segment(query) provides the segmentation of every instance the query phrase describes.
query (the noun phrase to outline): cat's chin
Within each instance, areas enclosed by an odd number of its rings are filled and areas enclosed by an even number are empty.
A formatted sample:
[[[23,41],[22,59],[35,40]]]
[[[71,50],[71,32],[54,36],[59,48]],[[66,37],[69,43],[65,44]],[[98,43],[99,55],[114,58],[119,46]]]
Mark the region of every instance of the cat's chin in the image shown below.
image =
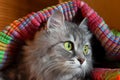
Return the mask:
[[[70,70],[71,72],[69,72],[68,74],[66,74],[64,76],[61,76],[61,78],[59,80],[73,80],[74,79],[74,80],[77,80],[78,77],[80,79],[82,75],[84,75],[84,73],[82,73],[82,69],[79,67],[79,68],[75,68],[75,69],[72,68],[72,69]],[[74,78],[75,78],[75,79]],[[58,79],[57,80],[58,80]]]
[[[88,71],[89,73],[88,69],[87,65],[88,66],[85,60],[84,62],[81,66],[81,64],[75,64],[75,63],[70,66],[68,67],[70,67],[69,72],[70,70],[70,74],[72,74],[74,76],[84,76]]]
[[[82,68],[78,67],[79,68],[75,68],[71,70],[71,74],[75,75],[79,75],[83,74]]]

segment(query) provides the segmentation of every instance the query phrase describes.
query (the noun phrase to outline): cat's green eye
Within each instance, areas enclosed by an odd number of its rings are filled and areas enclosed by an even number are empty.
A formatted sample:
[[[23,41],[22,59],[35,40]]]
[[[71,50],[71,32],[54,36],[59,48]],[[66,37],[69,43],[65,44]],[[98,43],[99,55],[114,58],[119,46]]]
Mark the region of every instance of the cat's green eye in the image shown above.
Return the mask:
[[[64,47],[67,51],[71,51],[73,48],[73,43],[69,41],[67,41],[64,43]]]
[[[89,46],[88,45],[84,45],[83,50],[84,55],[87,55],[89,52]]]

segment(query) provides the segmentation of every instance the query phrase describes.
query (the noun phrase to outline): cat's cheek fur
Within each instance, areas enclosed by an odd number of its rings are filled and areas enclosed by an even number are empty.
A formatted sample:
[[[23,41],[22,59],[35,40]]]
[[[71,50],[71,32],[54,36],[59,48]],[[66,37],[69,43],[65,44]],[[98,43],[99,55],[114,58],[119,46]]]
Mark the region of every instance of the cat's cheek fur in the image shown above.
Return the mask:
[[[93,69],[92,62],[90,59],[88,62],[86,59],[82,65],[82,70],[84,70],[84,74],[91,73],[89,72]],[[90,61],[90,62],[89,63],[89,61]]]
[[[86,72],[89,72],[87,71],[89,67],[87,62],[85,61],[87,60],[85,60],[82,65],[82,70],[85,70],[83,71],[85,75]]]

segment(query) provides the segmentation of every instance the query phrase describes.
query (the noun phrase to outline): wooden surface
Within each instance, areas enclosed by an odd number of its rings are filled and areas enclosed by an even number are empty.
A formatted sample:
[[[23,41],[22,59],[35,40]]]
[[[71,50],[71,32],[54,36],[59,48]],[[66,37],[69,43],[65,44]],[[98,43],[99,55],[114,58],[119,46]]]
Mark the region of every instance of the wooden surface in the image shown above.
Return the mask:
[[[0,0],[0,29],[1,31],[4,27],[5,26],[17,19],[26,15],[29,13],[31,13],[33,11],[38,11],[49,6],[59,4],[57,3],[63,0],[58,0],[60,1],[56,0]],[[97,11],[98,14],[103,17],[106,22],[110,27],[111,28],[112,28],[116,29],[120,31],[120,0],[83,0],[86,2],[96,11]]]
[[[120,31],[120,0],[83,0],[86,2],[98,13],[102,18],[103,16],[103,18],[107,24],[108,24],[111,29],[116,29]]]
[[[29,13],[33,12],[34,11],[38,11],[46,7],[53,5],[58,4],[58,0],[0,0],[0,29],[1,31],[4,27],[5,26],[9,24],[15,20],[28,14]]]

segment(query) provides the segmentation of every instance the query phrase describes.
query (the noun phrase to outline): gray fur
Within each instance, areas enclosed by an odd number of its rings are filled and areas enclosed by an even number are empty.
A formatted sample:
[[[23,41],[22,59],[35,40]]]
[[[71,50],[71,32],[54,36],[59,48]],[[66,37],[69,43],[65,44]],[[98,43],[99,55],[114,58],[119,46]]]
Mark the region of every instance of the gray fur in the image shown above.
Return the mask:
[[[49,19],[47,25],[48,26],[46,30],[43,30],[39,32],[35,35],[35,37],[34,41],[31,41],[27,42],[28,46],[25,46],[24,49],[25,50],[24,55],[24,62],[29,72],[29,76],[28,79],[31,80],[34,78],[36,78],[33,80],[83,80],[86,74],[90,72],[92,69],[92,55],[91,51],[90,42],[91,35],[87,29],[87,19],[84,19],[78,27],[76,24],[70,22],[64,21],[64,16],[58,11],[57,10]],[[73,42],[74,46],[74,51],[66,51],[64,48],[63,44],[65,41],[69,41]],[[87,43],[89,46],[89,53],[88,55],[84,55],[83,52],[83,46]],[[79,62],[78,58],[83,59],[84,59],[83,63],[81,63]]]

